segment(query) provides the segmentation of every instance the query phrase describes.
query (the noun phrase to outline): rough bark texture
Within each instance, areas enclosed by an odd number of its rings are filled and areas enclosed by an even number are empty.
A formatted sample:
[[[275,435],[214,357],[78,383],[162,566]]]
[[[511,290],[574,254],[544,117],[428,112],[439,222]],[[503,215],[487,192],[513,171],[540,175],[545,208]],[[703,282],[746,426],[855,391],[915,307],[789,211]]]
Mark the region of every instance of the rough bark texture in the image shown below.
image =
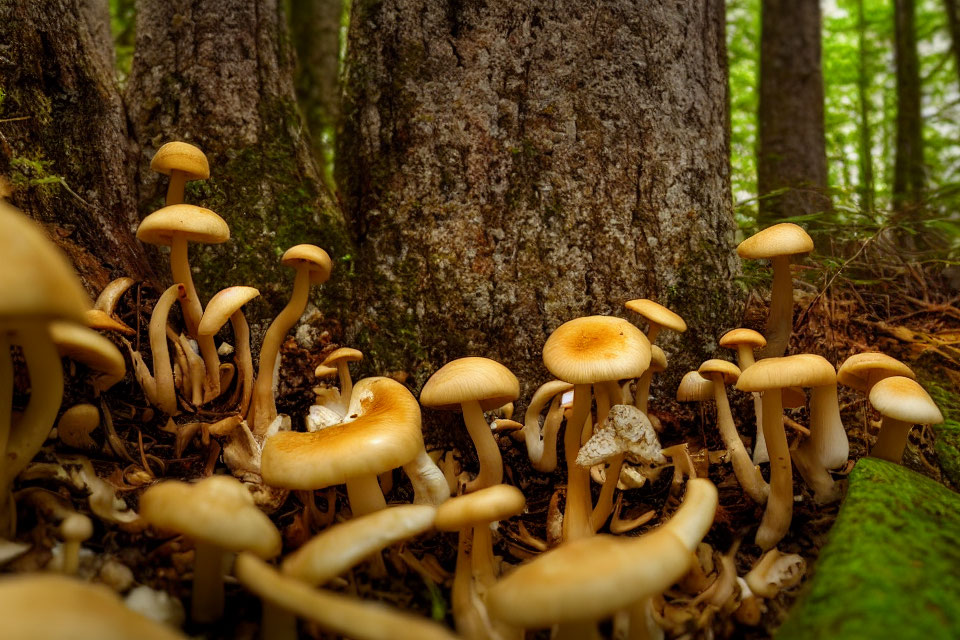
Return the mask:
[[[824,211],[830,209],[830,200],[826,193],[827,181],[823,102],[824,98],[821,59],[821,21],[819,0],[763,0],[761,8],[761,40],[758,121],[758,192],[761,197],[758,216],[759,227],[766,227],[784,218]]]
[[[904,215],[910,216],[922,199],[925,184],[919,67],[914,18],[914,0],[894,0],[894,15],[895,57],[897,92],[896,142],[894,168],[893,195],[894,206]]]
[[[957,0],[943,0],[944,7],[947,17],[949,30],[951,41],[951,47],[954,57],[955,70],[958,75],[958,79],[960,79],[960,12],[958,12],[958,7]]]
[[[152,277],[145,250],[133,237],[137,222],[135,200],[132,194],[131,151],[127,136],[123,106],[114,79],[110,41],[103,42],[102,3],[77,0],[53,0],[41,3],[28,0],[0,1],[0,175],[7,176],[13,187],[12,201],[45,226],[52,239],[68,254],[90,292],[95,293],[114,277],[127,275],[144,280]]]
[[[297,56],[296,83],[297,97],[311,135],[312,149],[315,157],[324,170],[324,176],[332,186],[332,164],[335,140],[335,131],[340,112],[340,91],[339,72],[340,24],[343,11],[343,2],[339,0],[291,0],[291,29]]]
[[[622,303],[636,297],[651,297],[684,315],[691,329],[679,341],[667,331],[659,341],[673,357],[671,368],[680,372],[716,352],[716,337],[739,319],[738,292],[731,280],[739,271],[733,240],[727,152],[724,4],[720,1],[594,3],[563,0],[547,5],[529,0],[506,3],[448,2],[437,0],[362,0],[353,4],[345,85],[343,142],[338,153],[338,174],[349,217],[379,290],[362,300],[363,322],[354,327],[355,343],[364,344],[381,369],[404,368],[420,381],[445,361],[469,354],[499,359],[516,373],[527,391],[548,378],[540,359],[545,338],[561,323],[584,314],[626,314]]]
[[[220,288],[237,283],[258,287],[269,310],[276,311],[284,304],[292,285],[293,271],[281,266],[278,257],[290,246],[307,242],[327,249],[340,271],[351,252],[340,213],[319,177],[297,107],[293,81],[293,59],[282,1],[141,0],[137,3],[136,50],[127,92],[132,132],[139,146],[137,183],[140,187],[139,208],[143,216],[161,206],[168,179],[148,170],[150,160],[162,143],[180,139],[198,145],[209,157],[211,180],[187,183],[187,202],[211,208],[226,220],[231,229],[231,241],[222,245],[191,248],[191,263],[202,302],[208,299]],[[263,308],[254,310],[252,317],[268,315]]]
[[[864,10],[864,0],[858,0],[857,7],[859,37],[858,44],[858,69],[857,80],[859,124],[859,182],[858,189],[860,206],[863,211],[870,212],[874,211],[875,190],[872,151],[872,129],[870,119],[869,88],[870,82],[867,67],[869,53],[867,49],[867,27]]]

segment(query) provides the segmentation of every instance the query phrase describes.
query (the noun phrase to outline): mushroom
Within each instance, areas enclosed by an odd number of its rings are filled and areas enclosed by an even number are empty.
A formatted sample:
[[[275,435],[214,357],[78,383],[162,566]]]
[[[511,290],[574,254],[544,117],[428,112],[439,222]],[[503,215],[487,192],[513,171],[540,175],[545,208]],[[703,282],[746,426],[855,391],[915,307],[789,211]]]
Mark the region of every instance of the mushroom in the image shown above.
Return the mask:
[[[57,423],[57,437],[67,446],[79,449],[93,450],[97,448],[97,443],[88,435],[100,425],[100,412],[94,405],[87,403],[80,403],[69,408],[63,413]]]
[[[625,307],[629,310],[634,311],[648,320],[649,326],[646,336],[648,340],[652,344],[663,327],[679,333],[685,332],[687,328],[686,324],[682,317],[663,306],[649,299],[636,299],[625,302]]]
[[[207,158],[200,149],[188,143],[177,141],[173,141],[165,144],[159,148],[151,161],[150,169],[170,177],[165,204],[169,206],[182,203],[184,199],[185,183],[188,181],[209,179],[210,172]]]
[[[842,363],[837,371],[837,383],[850,387],[868,394],[875,383],[892,376],[901,376],[916,380],[916,374],[905,364],[885,354],[877,352],[869,352],[852,355]]]
[[[487,615],[484,600],[485,593],[496,581],[497,573],[494,567],[493,548],[490,525],[498,521],[523,512],[526,504],[524,496],[516,487],[499,484],[448,500],[437,509],[435,527],[441,531],[459,531],[457,564],[451,596],[454,619],[458,633],[468,640],[484,640],[488,638],[514,636],[518,635],[515,630],[497,629]]]
[[[556,329],[548,338],[543,348],[543,363],[555,378],[574,384],[574,403],[571,415],[567,422],[564,444],[568,478],[566,505],[563,523],[563,537],[566,542],[594,534],[589,517],[592,510],[588,471],[577,466],[576,460],[581,444],[582,427],[587,421],[591,408],[591,384],[597,390],[603,389],[602,382],[640,377],[649,364],[651,355],[649,341],[634,325],[622,319],[608,316],[587,316],[568,321]],[[597,422],[604,418],[598,411]]]
[[[296,272],[293,290],[290,300],[283,310],[279,313],[268,328],[261,347],[259,365],[253,396],[247,415],[247,419],[255,436],[262,438],[276,417],[277,413],[273,392],[275,372],[283,339],[303,313],[306,307],[311,284],[320,285],[329,279],[332,268],[332,262],[328,254],[322,249],[313,245],[303,244],[289,248],[281,257],[281,264],[293,268]]]
[[[47,238],[40,227],[0,200],[0,253],[5,263],[0,272],[0,422],[0,537],[9,537],[15,530],[15,508],[10,492],[14,479],[40,450],[55,421],[63,395],[63,371],[60,358],[48,329],[50,320],[62,319],[82,324],[84,311],[90,307],[90,302],[67,260]],[[13,425],[12,400],[14,384],[14,367],[10,347],[14,342],[21,347],[32,386],[28,402],[18,421]]]
[[[180,301],[188,334],[197,341],[206,367],[205,386],[205,401],[219,396],[219,356],[212,336],[200,336],[197,330],[203,311],[193,280],[189,264],[187,247],[189,242],[198,242],[208,244],[220,244],[230,239],[230,232],[226,222],[211,210],[187,204],[174,204],[160,209],[144,218],[137,230],[137,239],[148,244],[170,246],[170,262],[174,282],[184,284],[186,297]]]
[[[754,350],[766,346],[766,339],[759,333],[753,330],[744,328],[739,328],[730,331],[723,335],[718,342],[719,346],[737,350],[737,361],[741,372],[745,370],[755,362]],[[752,458],[754,464],[760,464],[769,461],[762,426],[762,412],[761,397],[759,393],[752,393],[756,426]]]
[[[127,335],[135,335],[136,331],[124,323],[115,319],[107,313],[97,309],[92,309],[85,312],[84,317],[84,323],[88,328],[100,331],[110,331],[120,333]]]
[[[757,562],[744,578],[753,595],[765,598],[773,598],[783,589],[797,585],[802,579],[806,570],[806,562],[802,557],[796,554],[785,554],[774,548],[766,552]]]
[[[698,370],[700,374],[711,381],[717,408],[717,422],[721,437],[729,455],[736,478],[747,495],[758,504],[765,504],[769,492],[769,487],[763,478],[758,467],[754,466],[743,444],[733,419],[726,391],[725,385],[736,383],[741,373],[737,366],[723,360],[711,359],[703,363]]]
[[[265,483],[274,487],[309,491],[345,483],[349,500],[354,517],[382,509],[387,506],[376,475],[413,462],[424,448],[421,431],[420,410],[416,400],[402,384],[386,377],[374,377],[360,380],[355,387],[347,417],[342,423],[312,432],[298,432],[282,431],[266,439],[261,455],[260,470]]]
[[[249,590],[273,606],[287,610],[301,617],[312,621],[328,631],[358,640],[457,640],[455,636],[439,624],[414,615],[391,608],[379,603],[368,603],[332,592],[316,589],[300,581],[280,574],[269,565],[252,554],[240,553],[234,566],[234,572],[238,580]]]
[[[171,286],[161,295],[156,304],[149,323],[149,338],[153,363],[153,373],[148,369],[139,352],[135,351],[129,341],[123,340],[130,352],[134,368],[134,374],[149,402],[169,416],[179,415],[173,372],[169,355],[166,332],[168,315],[173,303],[178,299],[183,300],[186,294],[185,286],[179,283]]]
[[[222,616],[224,604],[224,587],[223,578],[224,554],[228,552],[251,551],[262,558],[272,558],[281,552],[281,535],[269,518],[254,505],[253,497],[241,482],[230,476],[214,475],[193,484],[170,480],[153,485],[144,492],[140,501],[140,516],[155,527],[179,532],[195,542],[194,578],[191,617],[197,623],[212,623]]]
[[[540,386],[535,392],[526,410],[522,432],[526,445],[529,459],[536,470],[550,473],[556,468],[557,460],[556,449],[558,432],[563,420],[563,413],[561,405],[562,395],[573,388],[573,384],[558,380],[552,380]],[[540,413],[549,402],[549,408],[541,429],[540,420]]]
[[[765,328],[766,347],[761,351],[761,358],[781,357],[786,351],[792,329],[793,301],[793,288],[790,267],[791,258],[808,254],[813,250],[813,242],[809,235],[799,226],[791,223],[779,223],[763,230],[740,243],[737,248],[738,255],[745,259],[769,259],[773,269],[770,309]]]
[[[363,354],[358,350],[344,347],[337,349],[330,353],[317,369],[316,374],[319,378],[322,371],[319,367],[335,367],[340,381],[340,395],[343,405],[349,405],[353,385],[348,366],[349,362],[357,362],[362,360]]]
[[[870,452],[871,456],[899,464],[901,460],[910,430],[914,424],[937,424],[943,422],[943,415],[925,390],[912,379],[900,375],[886,378],[874,384],[869,393],[870,402],[883,416],[880,433],[876,442]]]
[[[801,354],[779,358],[769,358],[758,361],[741,374],[736,386],[741,391],[762,392],[763,428],[770,458],[770,491],[764,515],[756,536],[756,543],[764,550],[772,548],[786,534],[792,517],[793,499],[791,456],[784,431],[782,389],[789,386],[814,386],[828,384],[826,380],[836,376],[832,366],[822,358],[808,354]]]
[[[56,555],[50,566],[59,565],[59,569],[62,573],[70,575],[76,574],[79,566],[81,544],[93,535],[93,523],[89,517],[75,511],[71,505],[59,495],[50,491],[36,487],[32,487],[18,492],[18,498],[34,505],[38,510],[59,523],[59,534],[63,542],[59,559]]]
[[[461,410],[469,434],[477,450],[480,467],[477,476],[466,485],[465,491],[469,492],[498,484],[502,481],[503,469],[499,447],[483,415],[485,411],[496,409],[519,397],[519,381],[504,365],[486,358],[468,357],[454,360],[444,365],[429,378],[421,391],[420,402],[423,406],[440,410]]]
[[[50,323],[50,333],[60,357],[66,357],[83,364],[98,373],[93,385],[97,394],[110,388],[125,377],[126,371],[124,359],[121,353],[111,341],[93,330],[85,326],[63,321],[55,321]]]
[[[662,349],[655,345],[651,345],[651,358],[649,367],[637,381],[636,390],[636,395],[634,403],[636,407],[646,414],[648,410],[648,403],[649,391],[653,373],[659,373],[665,371],[667,367],[667,361],[666,356]]]
[[[116,304],[126,291],[136,283],[133,279],[128,277],[120,277],[107,284],[101,292],[94,304],[94,309],[102,311],[111,316],[115,316],[115,312]]]
[[[66,637],[75,640],[186,640],[186,636],[127,608],[116,594],[107,586],[86,583],[70,577],[46,573],[30,573],[0,577],[0,617],[3,621],[3,640],[61,640]]]
[[[497,620],[526,629],[558,625],[554,640],[597,639],[596,621],[625,609],[631,611],[630,636],[639,640],[658,636],[652,620],[650,600],[670,587],[689,570],[697,546],[712,524],[717,505],[717,490],[708,479],[690,479],[684,501],[670,520],[658,528],[640,537],[628,538],[601,534],[568,542],[542,554],[512,571],[489,590],[487,601],[491,615]]]
[[[261,294],[256,288],[245,286],[234,286],[222,290],[213,296],[208,303],[198,326],[198,334],[204,336],[214,336],[229,318],[233,330],[236,347],[236,358],[239,376],[243,387],[240,409],[241,414],[246,415],[249,405],[252,392],[254,375],[250,346],[250,334],[249,327],[242,310],[242,306]]]
[[[838,400],[836,371],[830,363],[822,357],[810,354],[801,354],[794,357],[807,359],[812,373],[820,379],[811,379],[805,386],[812,386],[810,405],[810,436],[799,445],[793,453],[793,461],[804,480],[814,491],[814,501],[823,504],[838,500],[841,496],[840,490],[827,470],[846,466],[849,454],[849,441],[841,419]]]

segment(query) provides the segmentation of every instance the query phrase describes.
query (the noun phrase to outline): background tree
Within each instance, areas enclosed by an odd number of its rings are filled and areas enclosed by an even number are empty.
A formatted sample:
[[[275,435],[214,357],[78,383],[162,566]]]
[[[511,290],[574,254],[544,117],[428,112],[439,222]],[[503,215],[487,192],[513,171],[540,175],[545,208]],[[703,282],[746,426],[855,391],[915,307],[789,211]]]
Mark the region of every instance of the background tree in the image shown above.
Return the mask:
[[[651,296],[686,317],[691,328],[683,338],[683,358],[670,366],[680,371],[712,353],[721,328],[733,326],[739,316],[738,293],[732,279],[740,270],[734,254],[727,154],[724,6],[719,0],[601,4],[564,0],[548,6],[529,0],[483,6],[427,0],[362,0],[353,4],[346,72],[343,134],[339,144],[337,171],[350,225],[361,244],[361,262],[372,265],[378,296],[361,299],[365,317],[357,332],[387,368],[415,366],[418,376],[459,355],[482,354],[504,361],[528,386],[545,378],[539,355],[546,336],[562,322],[586,313],[621,313],[624,300]]]
[[[925,182],[921,104],[921,93],[915,22],[914,0],[894,0],[894,23],[897,103],[896,139],[893,185],[893,204],[901,212],[913,212],[920,203],[923,195]],[[914,217],[909,213],[906,217]]]
[[[819,0],[763,0],[761,7],[762,24],[760,54],[758,135],[758,193],[760,197],[758,225],[764,227],[788,217],[811,214],[829,209],[823,106],[823,82],[821,64],[821,22]]]
[[[139,220],[136,214],[132,149],[128,139],[123,105],[114,78],[112,46],[104,4],[77,0],[54,0],[47,2],[0,2],[0,174],[11,182],[13,202],[45,224],[51,236],[67,252],[90,290],[97,290],[118,275],[130,275],[144,280],[153,278],[147,252],[132,234]]]

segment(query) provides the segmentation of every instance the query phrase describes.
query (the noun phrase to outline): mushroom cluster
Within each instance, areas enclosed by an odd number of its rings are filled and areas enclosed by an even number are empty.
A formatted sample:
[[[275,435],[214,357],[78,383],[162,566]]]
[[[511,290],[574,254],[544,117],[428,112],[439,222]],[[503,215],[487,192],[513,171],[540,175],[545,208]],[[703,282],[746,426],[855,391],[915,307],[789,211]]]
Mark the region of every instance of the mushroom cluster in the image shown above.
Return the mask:
[[[436,369],[418,393],[391,376],[352,377],[350,363],[363,363],[363,352],[337,344],[313,355],[316,402],[305,416],[278,413],[277,393],[283,343],[306,309],[312,287],[330,279],[334,263],[324,250],[311,244],[295,244],[280,259],[295,272],[290,300],[265,331],[256,367],[244,306],[261,295],[253,286],[230,286],[206,299],[192,281],[188,244],[229,242],[229,226],[214,211],[185,202],[185,182],[209,178],[208,159],[195,146],[176,141],[159,148],[151,167],[171,178],[165,206],[143,219],[136,236],[143,242],[169,247],[172,280],[147,307],[149,322],[125,322],[117,308],[136,282],[123,276],[108,284],[92,306],[73,272],[37,227],[0,200],[0,251],[8,261],[0,271],[0,537],[16,537],[16,501],[51,523],[61,543],[48,567],[73,576],[0,579],[0,602],[14,621],[0,635],[31,638],[48,612],[31,596],[43,589],[69,601],[67,625],[87,626],[99,637],[133,637],[180,637],[179,631],[143,620],[102,588],[91,587],[90,547],[106,532],[138,533],[177,550],[180,567],[192,566],[189,631],[211,630],[231,607],[232,590],[244,588],[262,599],[261,636],[282,640],[297,637],[300,623],[357,639],[448,638],[519,640],[530,629],[553,628],[553,638],[599,638],[599,624],[609,620],[615,637],[641,639],[693,633],[715,614],[758,625],[765,600],[798,583],[806,570],[803,558],[776,549],[788,533],[795,503],[794,466],[819,505],[840,500],[851,447],[840,414],[837,384],[863,392],[884,420],[870,455],[899,462],[911,427],[944,419],[907,365],[880,353],[855,354],[838,368],[819,354],[788,354],[793,305],[790,261],[812,250],[811,238],[797,225],[779,224],[744,241],[737,250],[742,258],[771,260],[774,283],[765,333],[736,327],[717,337],[720,347],[736,351],[736,363],[713,357],[682,377],[675,400],[715,408],[715,418],[702,420],[718,452],[679,437],[661,411],[669,400],[651,393],[654,376],[669,369],[668,353],[653,343],[661,331],[685,332],[683,317],[648,298],[625,301],[625,310],[647,323],[646,335],[627,319],[603,314],[572,319],[555,328],[543,345],[543,363],[550,376],[524,404],[520,381],[504,364],[478,354],[457,358]],[[448,593],[456,634],[441,624],[377,602],[347,586],[351,569],[377,578],[413,571],[436,593]],[[142,389],[141,422],[166,424],[155,432],[137,427],[139,456],[131,455],[113,426],[107,391],[126,377],[126,362],[116,344],[125,345],[133,373],[126,390]],[[421,419],[459,412],[473,447],[447,454],[426,449]],[[723,492],[741,491],[760,520],[733,540],[711,532]],[[143,446],[146,438],[173,440],[177,462],[199,434],[205,457],[185,481],[165,478],[168,464]],[[105,482],[86,456],[50,454],[28,468],[56,423],[58,446],[131,462]],[[549,486],[545,540],[532,535],[524,525],[530,486]],[[86,397],[58,415],[64,388],[63,357],[90,374]],[[652,485],[665,496],[659,508],[625,516],[631,490]],[[410,553],[417,540],[451,541],[456,533],[457,551],[446,567],[428,552]],[[749,435],[742,435],[729,395],[741,391],[754,406]],[[745,577],[737,574],[737,554],[751,535],[762,555]],[[127,591],[135,578],[103,563],[97,579]],[[525,446],[529,474],[504,465],[503,450]],[[84,492],[92,518],[67,500],[70,487]],[[561,434],[565,482],[551,485]],[[14,385],[25,376],[30,392],[14,412]],[[1,541],[0,562],[25,552],[15,542]],[[785,418],[784,409],[806,407],[807,427]],[[38,478],[66,489],[60,493],[28,483]],[[523,423],[511,421],[515,402],[524,410]],[[138,495],[135,513],[121,495]],[[395,469],[402,468],[408,482],[395,483]],[[714,487],[710,467],[726,480]]]

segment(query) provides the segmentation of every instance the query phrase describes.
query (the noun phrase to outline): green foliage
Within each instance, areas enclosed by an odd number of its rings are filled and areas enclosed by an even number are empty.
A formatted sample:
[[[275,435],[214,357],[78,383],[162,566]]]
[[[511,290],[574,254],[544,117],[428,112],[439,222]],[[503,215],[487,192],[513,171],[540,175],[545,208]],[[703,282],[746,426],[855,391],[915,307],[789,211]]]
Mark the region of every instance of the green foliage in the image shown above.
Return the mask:
[[[118,79],[121,85],[125,83],[131,69],[133,59],[135,39],[135,0],[110,0],[111,30],[114,38],[116,71]]]

